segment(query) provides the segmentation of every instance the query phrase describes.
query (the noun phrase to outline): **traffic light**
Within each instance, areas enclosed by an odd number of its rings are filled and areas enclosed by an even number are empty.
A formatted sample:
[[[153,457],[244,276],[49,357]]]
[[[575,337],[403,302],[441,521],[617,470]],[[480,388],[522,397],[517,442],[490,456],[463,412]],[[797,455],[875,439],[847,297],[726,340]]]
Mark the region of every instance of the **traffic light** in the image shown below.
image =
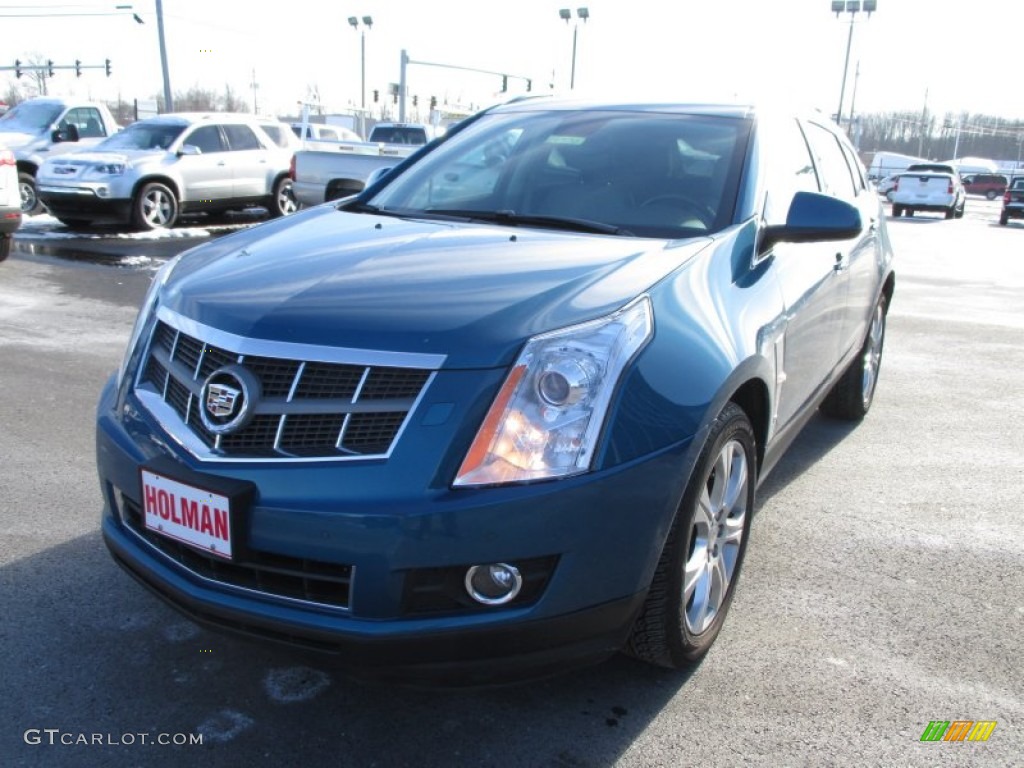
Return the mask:
[[[418,95],[414,95],[412,101],[414,107],[418,106]]]
[[[75,67],[76,77],[81,77],[81,61],[76,59],[75,63]]]
[[[502,79],[502,85],[501,92],[507,92],[508,88],[508,76],[503,74]]]
[[[21,64],[20,60],[15,59],[15,67],[16,77],[19,78],[22,76]]]
[[[105,67],[106,75],[108,78],[111,74],[111,63],[110,59],[106,59],[105,62]]]
[[[526,84],[526,91],[529,92],[532,90],[532,81],[531,79],[527,79]]]
[[[48,60],[47,62],[48,76],[52,78],[54,75],[54,64],[52,60]]]
[[[437,100],[435,96],[431,96],[430,103],[430,107],[431,109],[435,109],[437,105]]]
[[[379,90],[375,89],[373,92],[373,99],[374,103],[378,103],[379,101]]]

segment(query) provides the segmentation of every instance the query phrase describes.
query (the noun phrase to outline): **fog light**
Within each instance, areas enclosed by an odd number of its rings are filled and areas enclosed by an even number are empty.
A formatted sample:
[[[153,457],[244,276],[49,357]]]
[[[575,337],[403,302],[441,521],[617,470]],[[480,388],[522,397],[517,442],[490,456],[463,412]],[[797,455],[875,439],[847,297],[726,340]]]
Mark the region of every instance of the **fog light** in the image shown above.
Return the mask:
[[[105,198],[109,197],[110,191],[108,187],[104,186],[100,186],[96,188],[96,194],[98,197]]]
[[[521,574],[515,566],[503,563],[486,565],[477,565],[470,567],[467,571],[465,579],[465,586],[468,593],[475,601],[485,605],[501,605],[509,602],[515,598],[520,591],[523,582]]]

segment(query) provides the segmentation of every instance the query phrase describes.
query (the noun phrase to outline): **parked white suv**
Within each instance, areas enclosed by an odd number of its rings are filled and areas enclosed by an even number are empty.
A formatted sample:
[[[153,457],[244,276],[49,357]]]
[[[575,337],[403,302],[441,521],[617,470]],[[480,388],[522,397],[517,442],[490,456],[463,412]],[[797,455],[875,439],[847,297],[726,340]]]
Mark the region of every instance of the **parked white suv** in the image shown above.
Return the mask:
[[[910,166],[906,171],[897,175],[894,186],[887,196],[892,204],[892,217],[898,217],[904,214],[908,217],[912,217],[916,211],[931,211],[944,213],[946,219],[960,218],[964,215],[966,196],[959,174],[949,166],[936,164],[919,164]]]
[[[258,206],[267,208],[271,216],[280,216],[296,210],[288,172],[294,148],[288,128],[253,116],[225,113],[178,113],[138,121],[100,144],[94,151],[48,159],[39,170],[37,180],[39,197],[53,215],[72,228],[100,222],[128,223],[141,230],[172,227],[181,214],[199,212],[215,213]]]

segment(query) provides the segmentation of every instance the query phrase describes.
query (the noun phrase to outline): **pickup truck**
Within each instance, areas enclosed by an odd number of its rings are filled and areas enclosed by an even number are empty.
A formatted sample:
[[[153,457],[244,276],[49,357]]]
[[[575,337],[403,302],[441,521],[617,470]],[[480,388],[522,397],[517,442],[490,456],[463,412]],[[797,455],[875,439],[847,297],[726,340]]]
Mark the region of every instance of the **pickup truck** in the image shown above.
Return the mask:
[[[379,123],[372,128],[368,142],[339,142],[329,149],[330,142],[322,141],[317,142],[320,149],[298,151],[294,157],[292,177],[296,202],[302,206],[311,206],[361,192],[373,172],[396,164],[428,142],[433,135],[432,127],[419,124],[393,123]]]
[[[44,207],[36,194],[36,174],[43,161],[54,155],[93,146],[121,129],[107,107],[100,103],[67,99],[43,97],[25,100],[0,117],[0,142],[15,153],[22,214],[30,215],[42,212]]]

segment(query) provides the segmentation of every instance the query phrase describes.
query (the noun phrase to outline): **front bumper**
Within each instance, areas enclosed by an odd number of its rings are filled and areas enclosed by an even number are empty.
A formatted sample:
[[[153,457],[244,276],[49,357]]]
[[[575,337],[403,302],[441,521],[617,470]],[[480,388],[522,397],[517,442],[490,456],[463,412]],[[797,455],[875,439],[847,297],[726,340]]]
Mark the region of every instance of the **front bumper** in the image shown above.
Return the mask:
[[[138,466],[168,451],[168,442],[145,412],[124,420],[114,413],[114,386],[107,384],[99,409],[96,456],[104,498],[103,537],[115,560],[145,586],[198,622],[237,633],[337,655],[339,663],[360,675],[439,681],[497,680],[544,673],[605,658],[621,648],[641,607],[681,494],[689,441],[614,469],[557,481],[517,487],[465,490],[403,488],[400,457],[344,466],[307,463],[278,466],[215,468],[217,475],[251,481],[260,489],[246,520],[247,547],[268,558],[293,558],[346,565],[352,572],[349,603],[338,609],[255,589],[245,589],[195,572],[150,544],[125,520],[124,504],[139,503]],[[460,574],[473,563],[542,561],[551,567],[529,600],[493,607],[449,602],[434,610],[410,601],[411,587],[437,573]],[[315,497],[325,483],[334,491],[334,503],[322,504]],[[182,454],[175,457],[195,470],[209,473],[211,468]]]
[[[131,199],[127,197],[117,197],[104,185],[77,186],[73,187],[55,186],[41,182],[37,185],[37,195],[53,215],[62,218],[121,223],[127,223],[131,217]],[[100,186],[107,191],[106,197],[99,194]]]

